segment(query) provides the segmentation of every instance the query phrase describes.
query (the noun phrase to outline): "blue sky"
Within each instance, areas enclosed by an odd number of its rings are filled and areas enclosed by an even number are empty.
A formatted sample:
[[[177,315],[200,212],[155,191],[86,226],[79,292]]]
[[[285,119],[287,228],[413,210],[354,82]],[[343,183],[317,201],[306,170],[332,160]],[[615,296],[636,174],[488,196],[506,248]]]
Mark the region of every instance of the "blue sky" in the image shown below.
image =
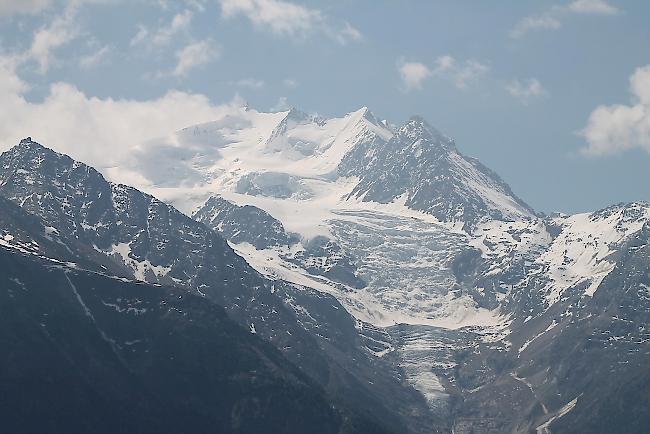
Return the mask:
[[[613,203],[650,199],[650,67],[650,4],[646,1],[595,0],[474,2],[466,1],[405,1],[353,0],[336,2],[265,0],[128,1],[124,0],[0,0],[0,148],[5,149],[27,135],[100,166],[103,160],[165,130],[210,120],[212,115],[244,100],[260,111],[292,106],[324,115],[340,115],[366,105],[379,116],[397,124],[417,113],[455,140],[463,153],[476,157],[499,173],[535,210],[575,212],[597,209]]]

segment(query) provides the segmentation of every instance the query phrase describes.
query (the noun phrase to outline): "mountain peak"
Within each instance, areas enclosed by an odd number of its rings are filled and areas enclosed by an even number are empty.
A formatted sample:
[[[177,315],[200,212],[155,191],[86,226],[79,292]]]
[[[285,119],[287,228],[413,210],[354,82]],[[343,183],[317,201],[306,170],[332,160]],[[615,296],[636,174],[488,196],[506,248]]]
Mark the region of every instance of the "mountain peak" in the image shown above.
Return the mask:
[[[454,141],[429,125],[422,117],[413,116],[401,126],[388,142],[378,145],[361,157],[354,166],[361,179],[351,194],[366,201],[387,203],[405,196],[405,206],[432,214],[441,221],[465,223],[468,229],[484,218],[507,220],[533,217],[534,211],[512,193],[509,187],[498,175],[474,159],[462,155],[457,150]]]
[[[74,162],[74,160],[68,156],[60,153],[35,141],[30,137],[26,137],[13,147],[1,154],[2,158],[6,159],[9,158],[18,161],[22,161],[21,165],[23,170],[32,171],[38,170],[44,160],[60,161],[59,160]],[[76,163],[79,165],[83,163]]]
[[[307,123],[313,123],[318,125],[322,125],[326,120],[326,119],[316,114],[310,114],[299,109],[295,107],[291,107],[282,122],[292,121],[300,124]]]
[[[42,151],[49,148],[47,148],[39,143],[34,141],[31,137],[27,137],[23,139],[11,149],[13,149],[20,152],[24,152],[29,150],[33,151],[38,150]]]
[[[57,152],[35,141],[30,137],[26,137],[14,146],[0,155],[0,161],[13,161],[16,170],[20,170],[25,172],[34,173],[42,169],[45,162],[63,161],[74,162],[71,158],[66,155]]]
[[[29,137],[20,141],[21,142],[0,155],[0,188],[5,196],[12,200],[19,196],[22,200],[36,192],[35,199],[41,195],[61,195],[66,194],[70,191],[80,191],[88,188],[88,185],[98,185],[105,181],[102,175],[93,168],[66,155],[57,152],[41,144],[34,141]],[[86,183],[83,188],[79,185],[82,181]]]
[[[364,106],[358,110],[357,113],[360,113],[361,117],[366,120],[373,124],[377,125],[381,124],[380,123],[373,113],[370,110],[367,106]]]
[[[293,106],[288,110],[286,117],[291,119],[300,120],[308,119],[309,115],[301,110]]]
[[[453,140],[446,136],[436,129],[431,126],[424,118],[418,115],[414,115],[397,129],[397,135],[403,139],[408,139],[412,141],[418,140],[420,139],[428,141],[438,142],[441,144],[449,146],[453,146],[454,144]]]
[[[413,115],[409,118],[409,122],[414,122],[412,123],[420,124],[424,125],[428,127],[429,125],[423,117],[419,115]]]
[[[324,117],[317,114],[310,114],[296,107],[292,107],[285,113],[287,113],[283,120],[284,122],[289,121],[293,121],[299,123],[312,123],[323,126],[328,120],[334,119],[335,118]],[[357,110],[348,113],[345,117],[352,117],[360,120],[364,119],[375,125],[379,125],[379,121],[377,119],[367,106],[363,106]]]

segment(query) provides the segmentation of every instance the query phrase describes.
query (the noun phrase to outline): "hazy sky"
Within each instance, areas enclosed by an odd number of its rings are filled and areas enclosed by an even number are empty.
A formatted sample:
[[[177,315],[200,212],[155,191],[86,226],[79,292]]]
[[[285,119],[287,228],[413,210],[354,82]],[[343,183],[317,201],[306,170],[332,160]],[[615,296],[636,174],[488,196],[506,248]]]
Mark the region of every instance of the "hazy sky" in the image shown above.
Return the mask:
[[[476,157],[500,174],[526,202],[540,211],[588,211],[623,201],[650,200],[650,39],[650,4],[647,0],[487,1],[413,1],[349,0],[345,1],[223,0],[150,1],[102,0],[0,0],[0,149],[6,149],[26,135],[99,166],[123,148],[185,126],[205,121],[243,100],[258,110],[278,110],[290,105],[323,115],[340,115],[366,105],[378,116],[397,124],[418,113],[444,133],[455,138],[461,152]]]

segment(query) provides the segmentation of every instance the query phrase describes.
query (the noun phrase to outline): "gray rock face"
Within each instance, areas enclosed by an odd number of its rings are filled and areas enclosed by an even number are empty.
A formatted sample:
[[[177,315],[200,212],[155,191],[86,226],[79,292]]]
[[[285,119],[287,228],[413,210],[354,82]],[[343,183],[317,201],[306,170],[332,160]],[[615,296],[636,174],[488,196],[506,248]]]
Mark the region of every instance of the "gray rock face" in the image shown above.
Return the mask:
[[[169,206],[131,187],[109,183],[94,169],[30,141],[23,142],[0,156],[0,194],[19,206],[25,211],[39,217],[45,224],[55,229],[60,237],[89,246],[112,261],[130,272],[130,277],[143,281],[185,287],[198,294],[203,294],[225,305],[232,311],[239,311],[243,321],[247,315],[245,306],[267,283],[238,256],[232,251],[223,238]],[[264,296],[261,290],[261,303],[277,304],[273,297]]]
[[[366,282],[360,277],[356,266],[351,259],[342,249],[337,243],[326,237],[316,237],[307,243],[304,250],[300,251],[295,254],[284,256],[288,261],[296,264],[311,274],[316,275],[324,276],[334,282],[340,283],[356,289],[360,289],[366,287]]]
[[[584,288],[566,292],[560,301],[543,312],[514,323],[509,339],[513,347],[508,351],[495,351],[485,344],[461,357],[455,376],[463,402],[457,407],[455,433],[539,432],[572,433],[646,432],[649,421],[647,388],[650,374],[650,334],[647,326],[650,322],[650,297],[648,291],[650,280],[650,227],[647,223],[618,252],[613,271],[602,281],[592,296],[584,296]],[[610,209],[593,215],[597,218],[612,213]]]
[[[300,179],[283,173],[264,172],[260,173],[251,173],[240,178],[237,183],[236,190],[237,193],[259,196],[270,197],[281,199],[291,198],[306,199],[311,197],[311,193],[302,183]]]
[[[30,140],[26,140],[0,156],[0,193],[11,205],[0,216],[0,221],[6,221],[4,236],[15,236],[23,244],[42,243],[41,254],[49,260],[75,262],[77,266],[133,281],[173,287],[224,307],[230,317],[246,330],[271,343],[299,368],[324,388],[333,401],[374,419],[377,424],[396,432],[411,423],[405,418],[414,411],[427,415],[428,408],[413,388],[401,382],[397,371],[367,353],[351,317],[335,299],[312,291],[299,291],[284,282],[265,279],[236,254],[219,234],[158,200],[133,188],[109,183],[94,169],[48,149]],[[245,209],[252,220],[269,218],[267,214]],[[403,396],[403,404],[397,407],[389,405],[395,395]],[[307,317],[318,318],[329,327],[308,324]],[[35,222],[18,225],[24,215],[33,215]],[[51,236],[52,241],[42,240],[31,231]],[[282,230],[276,226],[272,234],[282,239]],[[370,382],[374,376],[382,377],[382,381]],[[434,419],[430,427],[444,422]]]
[[[288,247],[301,241],[299,235],[287,233],[282,223],[261,209],[251,205],[240,206],[219,197],[213,196],[193,215],[194,219],[221,233],[228,240],[236,244],[244,242],[250,243],[258,250],[277,247]],[[304,248],[295,252],[280,249],[280,255],[286,260],[299,266],[310,274],[322,276],[334,281],[359,289],[365,287],[365,282],[359,277],[355,266],[349,257],[344,254],[340,246],[326,237],[317,237],[306,242]]]
[[[225,238],[237,244],[247,242],[259,249],[263,249],[275,246],[287,246],[297,241],[297,236],[288,234],[281,222],[259,208],[250,205],[239,206],[218,196],[212,196],[192,217],[196,220],[215,230],[219,231]]]
[[[457,150],[452,139],[444,136],[418,117],[414,117],[399,128],[391,140],[387,142],[380,140],[367,143],[362,147],[352,149],[344,158],[339,167],[339,173],[348,176],[360,176],[360,181],[351,194],[365,201],[388,203],[404,195],[406,207],[426,212],[445,222],[462,222],[469,228],[484,217],[506,220],[534,216],[534,211],[513,193],[508,186],[493,172],[476,160],[462,156]]]
[[[372,421],[332,403],[321,389],[270,345],[229,319],[224,310],[208,300],[179,288],[162,287],[110,277],[99,273],[76,269],[0,245],[0,339],[3,343],[3,355],[0,359],[0,412],[4,429],[14,432],[174,433],[211,432],[251,434],[263,432],[372,433],[385,432]]]
[[[24,141],[0,157],[0,194],[30,213],[40,218],[47,226],[55,228],[61,238],[88,246],[117,267],[121,267],[131,278],[147,282],[181,287],[195,294],[206,297],[223,306],[235,320],[247,328],[254,324],[265,324],[257,327],[257,333],[281,348],[287,347],[291,358],[298,363],[318,352],[318,344],[297,322],[278,297],[270,292],[271,283],[264,279],[240,257],[236,255],[221,236],[162,202],[133,188],[109,183],[94,169],[30,141]],[[327,371],[327,364],[316,359],[305,364],[315,373]]]

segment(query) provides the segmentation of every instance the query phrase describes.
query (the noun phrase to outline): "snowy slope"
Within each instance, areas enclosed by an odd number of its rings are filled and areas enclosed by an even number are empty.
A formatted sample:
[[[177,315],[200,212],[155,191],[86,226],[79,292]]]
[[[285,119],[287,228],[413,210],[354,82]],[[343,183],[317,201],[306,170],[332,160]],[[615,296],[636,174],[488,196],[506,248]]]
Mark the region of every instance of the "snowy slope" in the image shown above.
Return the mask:
[[[396,324],[421,324],[454,329],[469,325],[492,325],[501,322],[500,314],[481,307],[456,281],[452,268],[452,261],[463,249],[468,240],[465,235],[422,217],[402,216],[378,210],[347,209],[336,211],[336,218],[327,221],[332,233],[332,239],[353,261],[355,276],[366,284],[362,287],[354,287],[339,279],[308,270],[303,266],[296,266],[295,257],[311,250],[308,243],[298,243],[289,247],[281,246],[258,250],[248,243],[232,244],[233,248],[259,271],[269,276],[332,294],[358,319],[379,326],[388,326]],[[332,257],[314,258],[327,264]]]
[[[594,213],[578,214],[563,218],[558,218],[553,221],[561,226],[561,231],[550,247],[537,261],[548,265],[547,275],[551,279],[545,291],[549,305],[556,302],[562,294],[562,289],[582,285],[586,295],[592,296],[602,281],[614,268],[617,252],[630,237],[642,229],[643,225],[650,220],[650,205],[641,203],[633,203],[628,205],[610,207]]]
[[[265,113],[243,108],[238,112],[209,123],[189,127],[169,136],[141,145],[128,166],[108,170],[112,179],[128,180],[170,202],[186,213],[194,211],[214,193],[224,195],[241,204],[254,197],[269,202],[263,209],[270,207],[271,203],[283,200],[301,201],[314,198],[329,200],[328,196],[341,194],[350,190],[345,181],[337,182],[336,168],[346,152],[364,140],[388,140],[392,134],[388,128],[376,120],[366,107],[339,118],[326,119],[305,114],[295,109],[276,113]]]
[[[587,296],[593,296],[602,280],[613,270],[620,250],[650,219],[650,205],[646,203],[633,203],[625,205],[615,205],[593,213],[585,213],[568,216],[564,215],[551,218],[512,222],[491,221],[479,226],[470,245],[479,250],[487,266],[482,272],[486,282],[494,286],[501,285],[506,292],[515,296],[525,290],[539,295],[540,300],[545,308],[560,301],[564,292],[572,288]]]
[[[434,325],[455,328],[470,324],[491,324],[499,322],[500,313],[486,309],[456,283],[452,267],[453,257],[466,247],[468,235],[460,229],[471,221],[494,218],[533,218],[533,212],[515,196],[500,178],[474,160],[461,156],[452,141],[420,120],[410,120],[394,133],[365,107],[340,118],[323,118],[293,110],[277,113],[263,113],[248,109],[216,121],[187,128],[168,139],[146,144],[147,154],[158,159],[170,154],[169,147],[184,153],[177,176],[150,176],[146,170],[150,162],[134,164],[132,168],[149,183],[141,187],[173,203],[188,213],[194,211],[211,196],[219,196],[220,209],[209,203],[194,215],[200,221],[226,233],[235,249],[261,272],[333,294],[359,319],[381,326],[399,323]],[[242,236],[242,218],[243,205],[257,207],[269,217],[263,219],[287,231],[281,238],[297,240],[290,246],[275,246],[259,239],[259,220],[250,230],[255,236]],[[450,189],[441,188],[428,195],[426,207],[419,199],[432,179],[440,175],[439,184],[452,177],[459,182]],[[408,181],[383,182],[381,176],[397,170],[413,174]],[[315,252],[312,245],[328,239],[332,249],[329,253]],[[454,207],[451,214],[438,213],[433,201]],[[372,198],[377,189],[391,192],[390,197]],[[245,243],[246,239],[254,240],[257,249]],[[334,262],[339,269],[329,270]],[[178,167],[175,159],[170,166]]]
[[[211,196],[217,194],[239,205],[255,205],[281,221],[289,231],[298,233],[307,238],[330,234],[324,222],[334,216],[333,210],[350,207],[349,202],[402,203],[403,207],[426,212],[445,222],[471,224],[486,217],[506,219],[526,218],[534,215],[533,211],[512,193],[507,185],[494,173],[473,159],[462,156],[455,147],[454,143],[418,118],[411,119],[394,133],[385,121],[380,121],[364,107],[339,118],[323,118],[293,109],[285,112],[265,113],[245,108],[215,121],[186,128],[170,136],[148,142],[139,147],[128,166],[108,170],[109,177],[118,181],[126,181],[171,203],[187,214],[194,212]],[[395,173],[407,173],[410,179],[400,179]]]

